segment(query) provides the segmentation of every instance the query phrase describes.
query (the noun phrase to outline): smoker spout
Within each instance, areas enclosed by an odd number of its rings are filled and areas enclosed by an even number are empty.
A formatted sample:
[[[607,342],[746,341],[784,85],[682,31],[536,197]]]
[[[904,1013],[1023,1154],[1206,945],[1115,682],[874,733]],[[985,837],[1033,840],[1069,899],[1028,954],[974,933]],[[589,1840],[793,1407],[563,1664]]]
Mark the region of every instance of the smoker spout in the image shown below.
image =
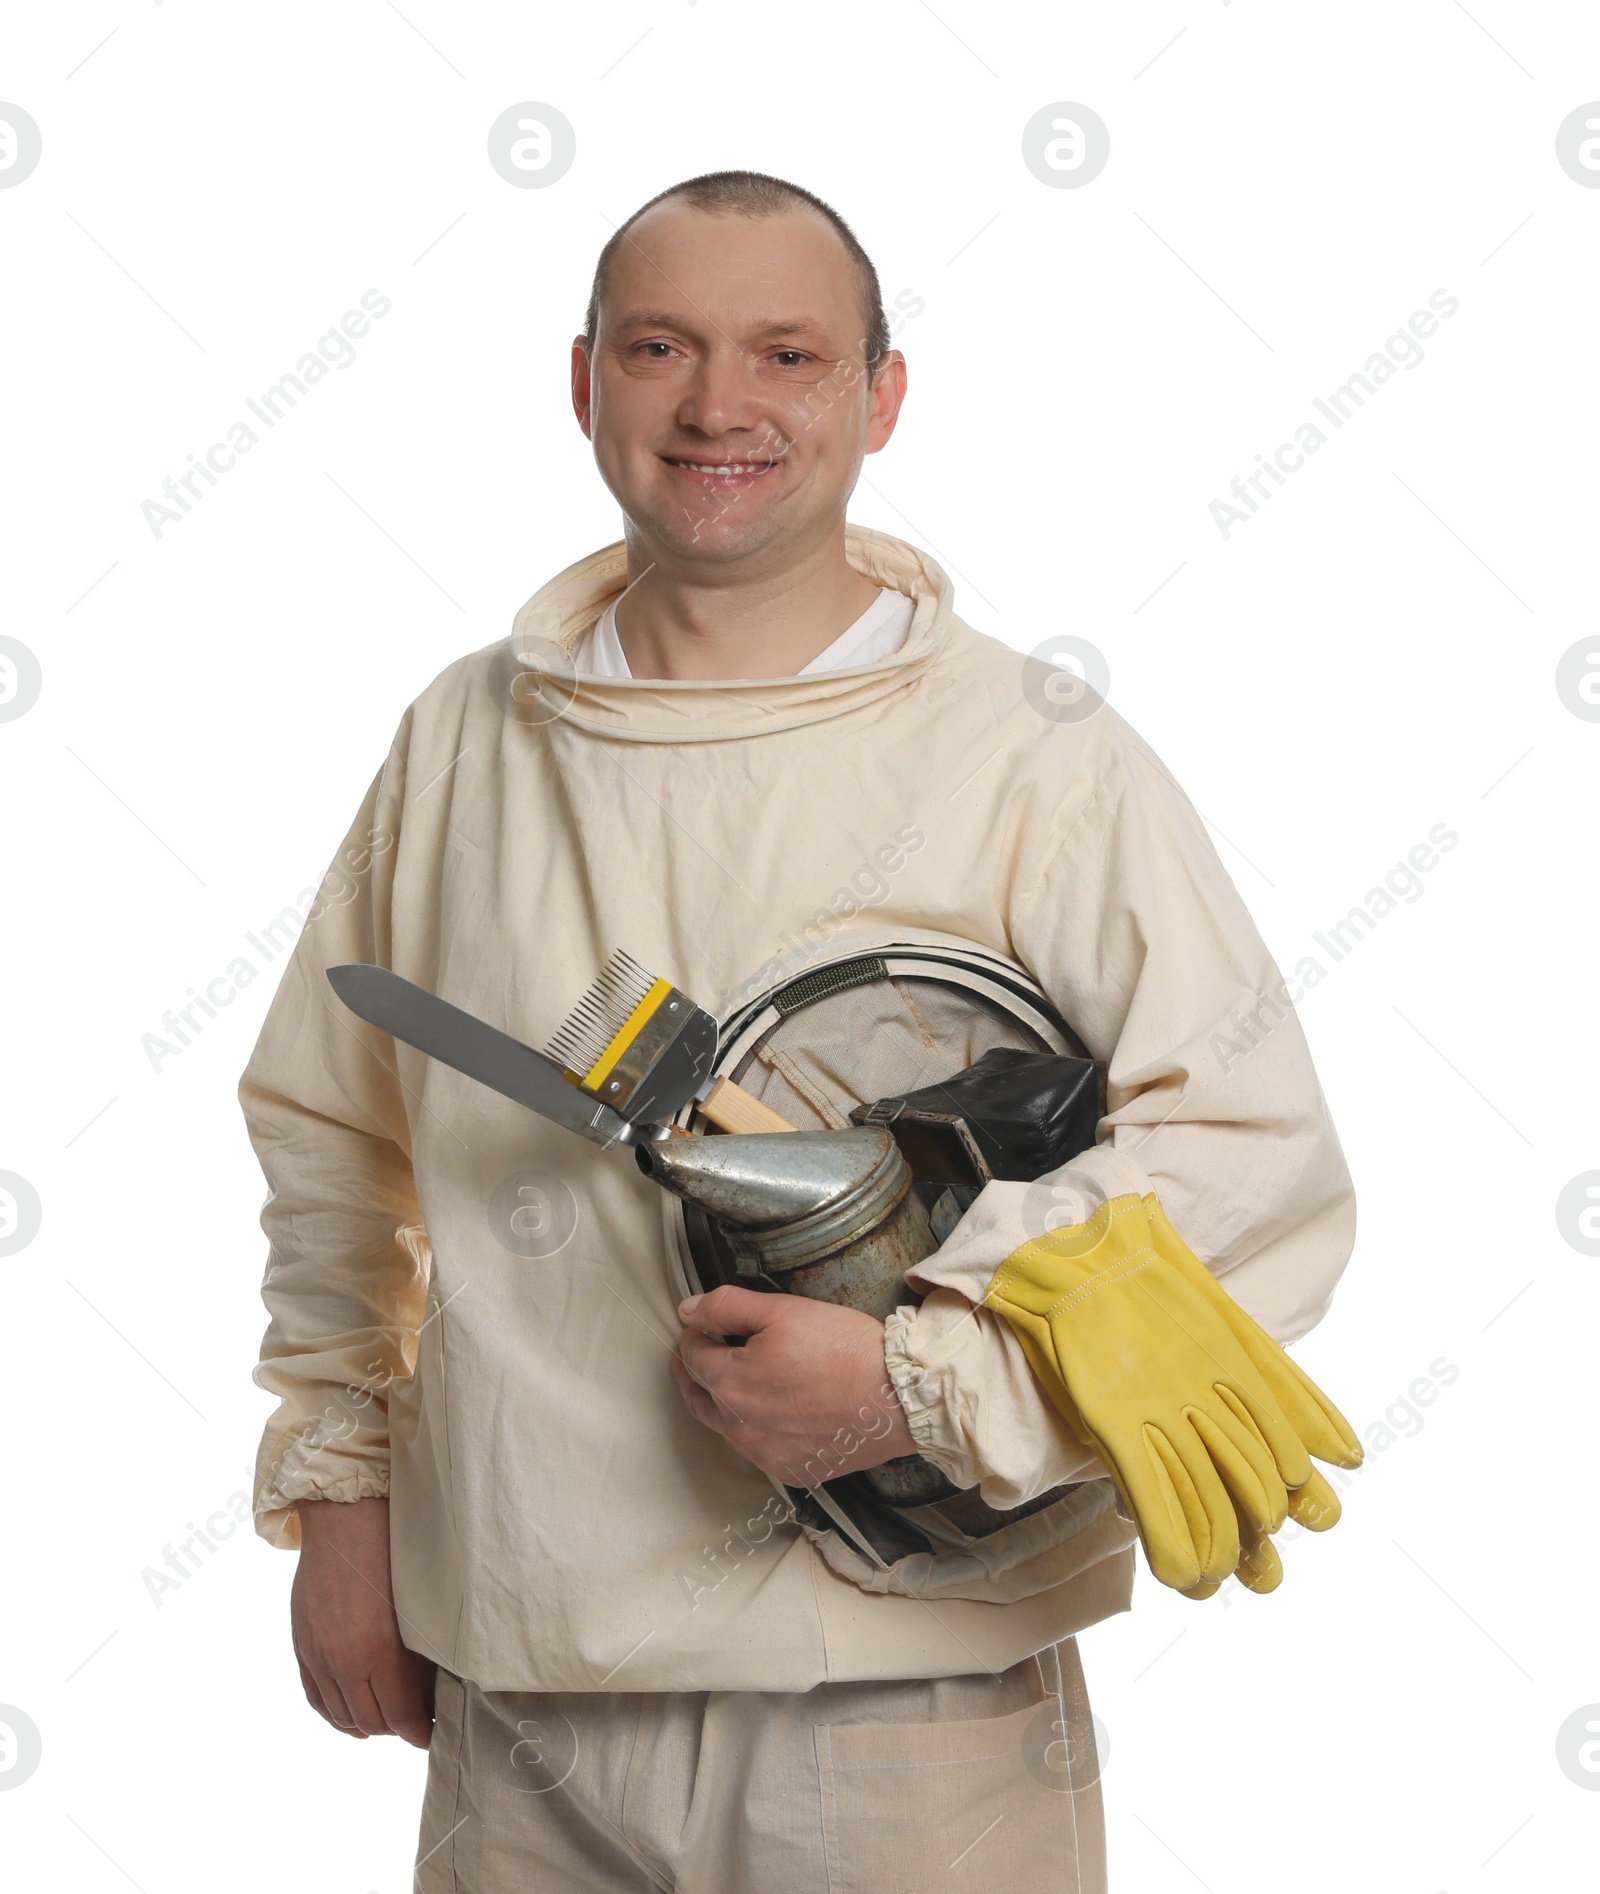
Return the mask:
[[[668,1139],[636,1147],[638,1166],[664,1188],[696,1204],[723,1224],[756,1231],[810,1217],[833,1205],[872,1206],[883,1196],[885,1212],[904,1187],[897,1147],[887,1129],[873,1126],[840,1131],[765,1133]]]

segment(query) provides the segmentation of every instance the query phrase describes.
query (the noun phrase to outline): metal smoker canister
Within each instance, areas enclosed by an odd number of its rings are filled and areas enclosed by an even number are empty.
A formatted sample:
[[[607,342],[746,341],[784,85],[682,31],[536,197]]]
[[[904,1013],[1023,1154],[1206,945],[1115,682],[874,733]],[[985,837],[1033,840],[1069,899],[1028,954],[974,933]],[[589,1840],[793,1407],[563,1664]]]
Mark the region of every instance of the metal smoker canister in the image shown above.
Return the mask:
[[[638,1166],[662,1187],[697,1205],[721,1226],[741,1270],[760,1275],[788,1292],[857,1309],[881,1321],[895,1308],[919,1300],[903,1279],[905,1270],[938,1247],[925,1209],[912,1187],[912,1175],[892,1134],[880,1125],[837,1131],[772,1133],[670,1139],[637,1146]],[[958,1490],[922,1456],[909,1454],[868,1470],[866,1477],[883,1498],[902,1507],[953,1497]]]

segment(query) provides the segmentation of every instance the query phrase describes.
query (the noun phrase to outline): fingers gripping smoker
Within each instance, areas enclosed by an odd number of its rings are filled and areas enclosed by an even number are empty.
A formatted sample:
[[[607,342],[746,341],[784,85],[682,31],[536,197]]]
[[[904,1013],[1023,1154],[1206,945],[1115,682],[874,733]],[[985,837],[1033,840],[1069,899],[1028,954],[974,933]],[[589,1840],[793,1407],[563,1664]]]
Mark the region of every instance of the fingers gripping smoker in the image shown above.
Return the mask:
[[[697,1206],[721,1227],[741,1277],[755,1287],[772,1288],[854,1308],[883,1321],[895,1307],[918,1300],[904,1280],[906,1270],[939,1247],[928,1211],[915,1189],[912,1171],[891,1131],[879,1123],[843,1130],[674,1139],[637,1147],[638,1166],[659,1185]],[[883,1463],[865,1475],[879,1494],[893,1505],[921,1505],[953,1497],[957,1490],[929,1461],[912,1454]]]

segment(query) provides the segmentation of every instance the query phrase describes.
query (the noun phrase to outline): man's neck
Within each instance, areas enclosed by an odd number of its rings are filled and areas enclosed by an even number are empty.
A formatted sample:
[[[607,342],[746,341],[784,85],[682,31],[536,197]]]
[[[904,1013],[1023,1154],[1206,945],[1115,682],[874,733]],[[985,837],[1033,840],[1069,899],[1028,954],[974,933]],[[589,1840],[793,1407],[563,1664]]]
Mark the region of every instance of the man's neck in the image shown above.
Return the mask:
[[[847,562],[841,526],[833,537],[798,558],[735,576],[725,568],[716,573],[664,558],[653,560],[629,538],[629,588],[618,601],[614,624],[632,677],[685,680],[788,677],[798,674],[870,608],[879,588]]]

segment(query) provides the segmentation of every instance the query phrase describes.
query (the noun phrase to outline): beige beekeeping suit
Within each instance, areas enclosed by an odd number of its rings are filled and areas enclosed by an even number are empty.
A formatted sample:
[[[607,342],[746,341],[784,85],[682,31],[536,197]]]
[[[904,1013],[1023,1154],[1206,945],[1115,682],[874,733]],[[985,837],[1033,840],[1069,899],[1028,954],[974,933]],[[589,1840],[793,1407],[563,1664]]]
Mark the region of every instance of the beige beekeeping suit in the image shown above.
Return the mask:
[[[1064,716],[1034,664],[960,622],[940,568],[903,541],[852,526],[846,552],[860,572],[916,601],[910,636],[894,656],[853,670],[783,680],[711,683],[570,677],[560,658],[627,582],[620,544],[571,566],[528,603],[513,634],[448,666],[408,710],[309,918],[240,1088],[250,1132],[268,1178],[268,1328],[258,1379],[281,1399],[261,1446],[256,1517],[265,1537],[293,1546],[296,1499],[391,1496],[395,1599],[406,1639],[485,1692],[799,1692],[826,1683],[1000,1672],[1128,1604],[1134,1531],[1109,1502],[1109,1483],[1039,1390],[1010,1328],[978,1302],[996,1267],[1036,1229],[1028,1185],[994,1184],[916,1279],[933,1293],[890,1325],[888,1360],[920,1447],[998,1507],[1080,1480],[1069,1529],[1028,1564],[1025,1584],[920,1597],[854,1582],[774,1507],[772,1484],[684,1411],[667,1368],[684,1281],[657,1191],[625,1155],[588,1145],[352,1018],[323,978],[329,964],[375,961],[541,1047],[618,945],[723,1016],[814,959],[888,943],[969,943],[1031,974],[1110,1076],[1099,1143],[1054,1180],[1072,1202],[1154,1191],[1188,1244],[1276,1339],[1292,1341],[1322,1315],[1353,1239],[1352,1190],[1303,1039],[1274,967],[1192,808],[1149,750],[1107,705]]]

